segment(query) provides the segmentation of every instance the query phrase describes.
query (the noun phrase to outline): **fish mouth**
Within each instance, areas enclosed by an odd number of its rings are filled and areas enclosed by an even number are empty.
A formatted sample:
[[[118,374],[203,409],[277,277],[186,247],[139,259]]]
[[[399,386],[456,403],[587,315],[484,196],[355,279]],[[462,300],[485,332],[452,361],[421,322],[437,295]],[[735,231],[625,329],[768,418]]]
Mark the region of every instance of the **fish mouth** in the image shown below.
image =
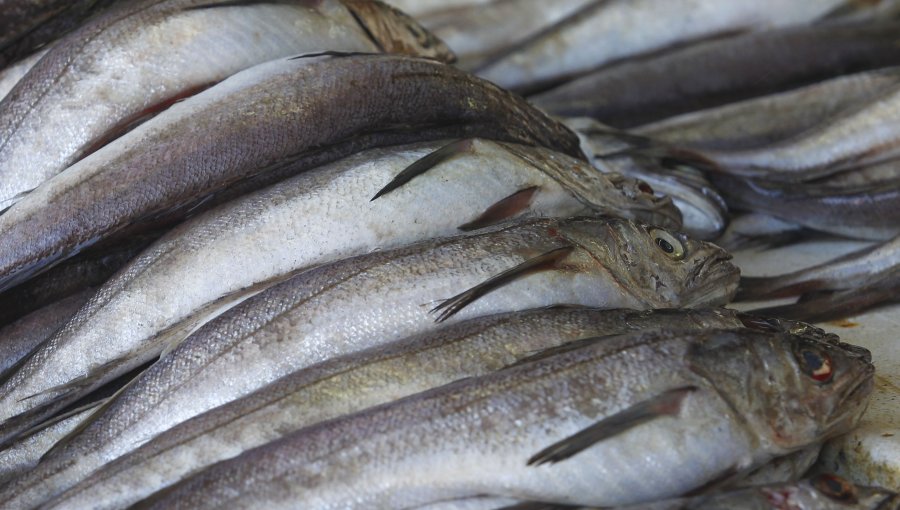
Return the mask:
[[[688,276],[686,287],[692,296],[685,306],[690,307],[699,305],[704,306],[717,306],[730,303],[737,291],[740,279],[740,269],[731,263],[732,256],[723,250],[718,249],[700,264],[695,267]]]
[[[856,375],[834,389],[840,396],[833,407],[834,416],[827,423],[825,429],[828,438],[847,432],[856,425],[868,406],[868,400],[874,389],[874,382],[875,366],[867,362],[864,368]]]

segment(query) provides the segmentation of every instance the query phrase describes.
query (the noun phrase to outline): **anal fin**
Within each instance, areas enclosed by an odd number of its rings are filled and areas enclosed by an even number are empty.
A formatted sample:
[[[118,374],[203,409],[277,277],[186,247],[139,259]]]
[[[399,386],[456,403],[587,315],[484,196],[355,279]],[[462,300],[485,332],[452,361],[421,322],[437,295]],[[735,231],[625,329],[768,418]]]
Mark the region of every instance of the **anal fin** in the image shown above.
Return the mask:
[[[548,447],[528,459],[527,465],[539,465],[547,463],[555,463],[570,458],[598,443],[659,417],[677,415],[680,411],[682,403],[685,397],[696,390],[696,386],[687,386],[667,391],[650,399],[636,404],[626,409],[604,419]]]

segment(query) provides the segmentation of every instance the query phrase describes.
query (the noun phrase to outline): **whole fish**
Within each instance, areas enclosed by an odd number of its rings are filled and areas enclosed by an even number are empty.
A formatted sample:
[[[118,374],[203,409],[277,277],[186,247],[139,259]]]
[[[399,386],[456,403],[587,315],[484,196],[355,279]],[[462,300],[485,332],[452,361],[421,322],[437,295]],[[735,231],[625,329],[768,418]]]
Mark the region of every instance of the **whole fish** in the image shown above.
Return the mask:
[[[768,145],[786,140],[808,129],[822,125],[843,111],[873,101],[900,84],[900,68],[895,67],[843,76],[793,90],[681,115],[635,128],[635,133],[680,146],[697,149],[739,150]]]
[[[803,510],[900,510],[900,495],[887,489],[857,485],[836,475],[824,474],[795,482],[764,485],[729,491],[723,493],[664,501],[644,505],[622,506],[621,510],[717,510],[723,509],[746,510],[778,510],[782,509]]]
[[[883,278],[886,273],[900,268],[900,234],[894,239],[855,251],[828,261],[788,273],[764,277],[742,277],[741,284],[737,298],[743,300],[758,300],[784,297],[806,293],[827,290],[831,291],[846,290],[867,285]]]
[[[849,430],[858,422],[873,388],[874,371],[868,351],[852,346],[815,341],[783,333],[711,329],[699,332],[641,332],[590,343],[488,375],[464,380],[384,405],[308,427],[206,469],[138,504],[135,508],[288,508],[301,502],[312,508],[409,508],[435,502],[475,496],[492,496],[578,505],[609,506],[639,503],[685,494],[771,459]]]
[[[724,174],[710,173],[711,180],[722,194],[730,208],[762,213],[815,230],[856,239],[877,240],[888,240],[900,234],[900,180],[854,186],[835,187],[824,184],[805,183],[801,185],[776,181],[735,177]]]
[[[92,16],[96,15],[120,0],[1,0],[0,5],[0,68],[20,62],[36,51],[44,48],[67,33],[77,28]]]
[[[299,274],[256,295],[209,322],[162,358],[109,405],[117,419],[103,420],[97,428],[145,425],[156,428],[145,439],[197,414],[240,397],[280,377],[338,355],[347,354],[433,329],[436,322],[456,321],[498,313],[561,304],[571,304],[607,308],[656,308],[716,306],[727,301],[737,284],[737,270],[726,261],[731,257],[716,247],[658,229],[620,219],[533,220],[502,226],[466,237],[445,238],[337,261]]]
[[[395,51],[448,59],[447,48],[401,12],[372,0],[293,0],[274,2],[248,2],[241,0],[143,0],[118,3],[57,42],[0,103],[0,209],[5,208],[21,196],[114,138],[140,118],[256,64],[305,52],[332,50],[364,52]]]
[[[816,0],[786,4],[773,0],[756,2],[699,0],[595,0],[574,13],[482,64],[476,73],[506,88],[523,92],[531,92],[544,89],[617,60],[657,51],[671,46],[738,31],[793,25],[816,19],[844,0]]]
[[[616,127],[629,128],[671,116],[786,90],[843,74],[900,64],[896,48],[900,38],[900,22],[874,23],[867,22],[792,26],[783,29],[755,32],[700,43],[644,59],[629,60],[596,71],[529,99],[535,104],[552,114],[570,116],[589,116]]]
[[[669,202],[642,191],[640,183],[617,176],[599,174],[586,163],[546,149],[476,140],[448,144],[444,141],[366,152],[298,176],[223,205],[176,228],[119,271],[71,321],[37,351],[0,386],[0,401],[5,419],[30,410],[29,419],[19,426],[28,426],[104,382],[158,356],[166,346],[177,343],[230,302],[272,280],[304,268],[342,258],[487,226],[515,217],[544,216],[562,217],[583,214],[620,215],[677,226],[678,213]],[[409,168],[419,174],[410,180]]]
[[[656,194],[670,197],[682,215],[683,230],[690,235],[705,240],[714,239],[722,233],[728,222],[728,211],[724,200],[704,176],[702,170],[706,169],[710,163],[698,155],[685,150],[667,146],[656,141],[615,129],[588,118],[571,118],[564,121],[580,136],[583,151],[589,156],[595,167],[604,172],[612,171],[646,182]]]
[[[93,294],[95,289],[88,288],[77,293],[42,307],[7,325],[0,329],[0,370],[4,371],[18,362],[44,340],[52,335],[70,319]]]
[[[308,369],[292,373],[263,388],[178,425],[157,436],[158,424],[150,430],[143,426],[149,419],[124,426],[120,414],[107,412],[56,451],[31,473],[15,481],[15,488],[31,483],[30,491],[39,490],[45,497],[59,490],[61,476],[82,478],[102,464],[102,469],[42,507],[75,508],[88,505],[93,508],[120,508],[131,504],[205,466],[276,439],[305,426],[390,401],[463,378],[482,375],[503,368],[537,352],[563,345],[582,338],[618,334],[633,330],[730,328],[743,326],[735,312],[722,309],[638,312],[631,310],[549,309],[481,317],[348,356],[331,359]],[[106,463],[146,438],[156,436],[150,443],[111,463]]]
[[[577,137],[566,128],[528,105],[525,101],[489,83],[432,60],[382,55],[326,55],[273,61],[252,68],[176,105],[78,163],[32,192],[0,216],[0,235],[7,241],[0,245],[0,291],[9,287],[90,244],[142,222],[155,222],[175,218],[228,196],[209,197],[238,182],[242,193],[371,147],[455,137],[479,136],[553,148],[580,158]]]
[[[782,141],[754,148],[731,150],[707,150],[703,153],[717,162],[723,172],[733,175],[759,178],[790,183],[826,177],[850,168],[886,161],[900,156],[900,131],[893,128],[900,113],[900,84],[895,86],[869,101],[844,110],[814,127]]]
[[[456,65],[464,69],[472,69],[493,55],[515,45],[544,28],[566,17],[594,0],[568,0],[561,2],[549,2],[542,0],[493,0],[475,8],[471,6],[433,11],[417,18],[421,23],[449,46],[458,58]]]

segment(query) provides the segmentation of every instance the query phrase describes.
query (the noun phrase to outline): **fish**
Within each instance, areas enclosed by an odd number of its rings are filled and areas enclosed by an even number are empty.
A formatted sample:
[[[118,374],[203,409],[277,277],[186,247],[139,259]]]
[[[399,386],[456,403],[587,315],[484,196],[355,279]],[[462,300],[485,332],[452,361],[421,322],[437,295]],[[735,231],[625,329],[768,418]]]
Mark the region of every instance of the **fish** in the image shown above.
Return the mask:
[[[900,497],[897,493],[884,488],[859,485],[833,474],[823,474],[791,483],[769,484],[728,491],[716,494],[677,499],[647,504],[624,507],[620,510],[715,510],[722,509],[747,510],[774,510],[784,508],[800,510],[900,510]]]
[[[86,409],[81,409],[71,415],[64,416],[47,424],[42,428],[26,435],[9,448],[0,451],[0,483],[4,484],[9,483],[19,477],[24,476],[38,465],[39,461],[57,442],[71,433],[95,410],[92,406]]]
[[[753,313],[785,318],[817,322],[843,319],[877,307],[897,302],[900,295],[900,272],[896,269],[884,272],[879,279],[858,287],[844,290],[808,292],[800,296],[796,303],[766,307],[754,309]]]
[[[322,51],[376,52],[385,49],[450,60],[450,52],[410,18],[384,4],[370,0],[303,0],[262,2],[238,0],[146,0],[117,3],[57,42],[0,103],[0,209],[7,207],[26,194],[116,137],[143,118],[255,64],[307,52]]]
[[[59,264],[21,285],[0,293],[0,325],[10,323],[34,311],[89,288],[95,289],[103,284],[115,273],[148,246],[162,235],[162,231],[151,231],[145,233],[130,235],[113,243],[101,243]]]
[[[576,11],[594,0],[568,0],[564,2],[548,2],[541,0],[493,0],[475,8],[470,5],[459,8],[447,8],[426,13],[417,18],[421,23],[452,49],[457,58],[456,65],[463,69],[470,70],[478,67],[485,59],[489,59],[492,55],[503,51]]]
[[[854,167],[870,165],[897,158],[900,154],[900,135],[892,129],[900,100],[900,84],[869,101],[844,110],[813,127],[794,136],[777,142],[753,148],[732,150],[704,150],[703,154],[716,162],[723,173],[727,175],[789,183],[803,182],[827,177]]]
[[[36,51],[15,64],[0,70],[0,100],[2,100],[9,92],[28,72],[43,56],[50,48]]]
[[[810,24],[739,34],[728,38],[706,41],[645,58],[628,60],[598,70],[545,92],[529,97],[530,101],[549,113],[564,116],[588,116],[615,127],[627,129],[677,115],[792,89],[844,74],[898,65],[900,58],[895,51],[899,41],[900,21],[882,22]]]
[[[107,407],[119,417],[113,425],[165,423],[157,433],[181,421],[246,394],[282,376],[339,355],[348,354],[430,330],[438,325],[504,312],[564,304],[609,308],[637,308],[711,307],[724,304],[736,290],[738,270],[728,262],[730,256],[714,246],[671,232],[617,218],[529,219],[485,229],[468,235],[436,239],[332,262],[299,273],[245,300],[206,324],[168,352]],[[226,376],[230,383],[223,387],[223,375],[238,367],[241,377]],[[107,437],[109,451],[115,447]]]
[[[820,180],[810,181],[814,184],[819,184],[826,185],[832,188],[837,189],[894,182],[900,181],[900,159],[896,159],[859,167],[855,167],[839,173],[831,175]]]
[[[87,288],[74,294],[40,308],[1,328],[0,329],[0,370],[6,370],[17,363],[37,346],[41,342],[53,334],[69,320],[93,294],[96,289]]]
[[[741,101],[735,103],[683,114],[634,128],[633,133],[664,141],[674,145],[692,149],[737,150],[750,149],[785,141],[809,129],[820,126],[844,111],[876,100],[900,84],[900,67],[891,67],[841,76],[792,90]]]
[[[393,402],[313,425],[214,465],[138,503],[134,508],[286,508],[301,502],[315,508],[408,508],[458,498],[489,496],[589,506],[611,506],[641,503],[696,491],[774,458],[851,429],[859,420],[873,389],[874,369],[869,351],[853,346],[814,341],[784,333],[708,329],[704,331],[632,333],[557,352],[488,375],[466,379]]]
[[[826,290],[830,291],[847,290],[868,285],[882,279],[886,273],[900,268],[900,234],[893,239],[857,250],[842,256],[792,272],[764,277],[755,277],[743,276],[737,298],[739,300],[758,300],[780,298]]]
[[[583,150],[591,159],[595,167],[600,171],[620,173],[644,182],[658,195],[670,197],[682,215],[683,231],[694,237],[705,240],[715,239],[722,234],[728,223],[728,209],[725,201],[704,176],[704,171],[713,163],[690,151],[604,125],[592,119],[579,117],[565,119],[565,123],[579,135]]]
[[[822,444],[815,444],[784,456],[775,459],[734,484],[734,488],[792,482],[801,479],[810,469],[817,460],[822,449]]]
[[[539,216],[618,215],[680,226],[678,213],[670,202],[642,191],[637,181],[600,174],[584,162],[546,149],[472,139],[371,150],[306,173],[222,205],[177,227],[137,256],[98,290],[97,295],[72,320],[0,384],[0,406],[7,418],[49,405],[40,415],[45,416],[103,382],[153,358],[230,305],[292,272],[342,258],[428,239],[475,230],[510,219]],[[32,418],[17,427],[36,425]],[[407,180],[410,169],[418,174]]]
[[[86,480],[50,501],[42,503],[42,508],[123,508],[203,467],[279,438],[304,426],[400,398],[467,377],[480,376],[511,365],[538,352],[567,345],[580,339],[648,329],[692,329],[743,327],[738,313],[726,309],[637,311],[625,309],[604,310],[558,307],[486,316],[450,325],[376,348],[329,360],[286,376],[254,392],[191,419],[157,435],[165,426],[154,425],[150,431],[142,426],[146,419],[120,428],[120,416],[112,412],[92,420],[92,424],[42,461],[41,466],[15,482],[17,487],[31,481],[30,491],[39,490],[45,497],[58,491],[57,479],[76,470],[83,476],[94,471]],[[154,437],[150,442],[108,464],[117,454],[146,437]]]
[[[0,291],[10,288],[99,240],[142,224],[170,222],[305,170],[372,147],[451,138],[482,137],[550,148],[577,158],[583,158],[574,133],[527,104],[523,99],[435,60],[392,55],[326,54],[273,61],[250,68],[197,95],[179,103],[40,186],[0,216],[0,235],[7,241],[0,248]],[[333,112],[361,112],[336,117]]]
[[[740,249],[765,248],[781,246],[807,235],[809,231],[800,225],[765,214],[749,212],[735,215],[731,220],[722,235],[713,242],[729,251],[735,251]]]
[[[532,94],[546,89],[620,59],[632,58],[678,45],[735,32],[792,25],[812,21],[845,2],[841,0],[818,0],[787,4],[770,0],[750,4],[745,2],[722,2],[707,0],[594,0],[574,13],[488,60],[473,71],[477,74],[503,87],[525,94]]]
[[[731,209],[762,213],[811,229],[853,239],[872,240],[888,240],[900,234],[900,180],[854,186],[835,187],[824,184],[805,183],[801,185],[769,180],[741,178],[713,172],[708,175]]]

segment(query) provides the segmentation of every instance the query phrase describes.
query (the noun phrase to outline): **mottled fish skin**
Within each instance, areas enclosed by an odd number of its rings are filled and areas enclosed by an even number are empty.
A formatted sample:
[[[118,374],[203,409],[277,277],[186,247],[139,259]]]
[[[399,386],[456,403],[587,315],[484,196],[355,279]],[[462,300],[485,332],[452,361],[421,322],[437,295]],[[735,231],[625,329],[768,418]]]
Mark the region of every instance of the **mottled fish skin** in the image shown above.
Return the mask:
[[[372,40],[368,26],[392,11],[358,0],[303,0],[268,2],[219,2],[208,0],[143,0],[119,3],[57,42],[0,103],[0,208],[6,206],[121,133],[127,125],[177,99],[201,90],[255,64],[300,53],[328,50],[374,52],[394,41],[390,32],[386,41]],[[404,33],[409,47],[415,49],[424,30],[418,27],[419,34]],[[366,19],[356,15],[360,3],[366,7]],[[420,48],[428,56],[434,54],[433,48]]]
[[[636,135],[607,126],[589,118],[565,118],[565,123],[577,133],[581,140],[582,149],[599,171],[620,173],[647,183],[656,194],[670,197],[682,215],[683,231],[694,237],[705,240],[711,240],[719,237],[728,224],[728,210],[724,200],[705,177],[702,171],[709,162],[688,151],[669,146],[662,142]]]
[[[592,117],[612,126],[629,128],[684,113],[795,88],[839,75],[900,64],[900,56],[896,50],[900,39],[900,22],[874,24],[869,22],[850,24],[819,24],[743,34],[725,39],[704,42],[644,59],[631,60],[599,70],[529,99],[539,107],[555,115]]]
[[[854,186],[835,187],[824,184],[805,183],[801,185],[760,179],[749,179],[711,172],[710,176],[716,188],[720,191],[731,209],[762,213],[821,232],[825,232],[854,239],[875,240],[889,240],[900,233],[900,180]]]
[[[900,84],[861,105],[855,105],[792,137],[775,143],[753,148],[738,150],[707,150],[703,153],[717,162],[724,173],[737,176],[761,178],[769,180],[792,183],[812,180],[829,176],[849,168],[882,162],[900,156],[900,132],[895,127],[900,111]]]
[[[900,267],[900,235],[894,239],[855,251],[828,261],[785,274],[763,277],[743,277],[738,295],[739,300],[758,300],[791,296],[810,292],[847,290],[877,282],[888,272]]]
[[[544,28],[571,14],[594,0],[572,0],[549,2],[542,0],[493,0],[486,5],[475,8],[471,6],[444,9],[418,17],[421,23],[452,48],[459,59],[456,66],[468,70],[476,68],[479,64],[493,55],[515,45]]]
[[[543,148],[500,144],[491,141],[469,140],[453,157],[390,193],[373,200],[379,191],[406,168],[445,145],[446,141],[368,151],[239,198],[179,226],[124,267],[99,290],[96,297],[7,380],[1,391],[8,418],[51,401],[53,408],[40,411],[43,417],[102,383],[154,358],[168,345],[173,345],[245,291],[304,268],[342,258],[456,233],[474,221],[488,225],[513,217],[592,215],[619,215],[658,221],[678,214],[670,202],[640,191],[640,183],[616,176],[603,176],[581,161]],[[484,212],[525,190],[529,199],[499,217],[485,217]],[[70,391],[51,390],[71,383]],[[34,426],[35,416],[22,425]]]
[[[846,431],[858,423],[873,387],[874,370],[867,351],[785,335],[742,330],[708,330],[701,332],[642,332],[604,340],[485,376],[464,380],[401,400],[305,428],[286,437],[214,465],[138,504],[135,508],[289,508],[301,501],[313,508],[406,508],[438,501],[482,495],[592,506],[615,506],[671,497],[702,487],[730,472],[758,466],[775,457]],[[542,463],[546,449],[588,429],[600,436],[561,460]],[[624,417],[667,396],[675,400],[634,424]],[[831,379],[823,384],[820,364],[828,356]],[[617,423],[620,416],[625,423],[604,435],[604,423]]]
[[[45,495],[53,494],[52,477],[60,477],[59,467],[85,474],[102,464],[102,468],[74,488],[43,504],[43,508],[123,508],[201,468],[266,443],[305,426],[430,389],[466,377],[479,376],[506,367],[534,353],[590,337],[620,334],[631,330],[731,328],[743,326],[735,312],[726,309],[652,311],[576,309],[561,308],[504,314],[474,319],[377,348],[331,360],[287,376],[259,390],[175,426],[128,455],[108,464],[117,445],[139,444],[142,438],[156,435],[142,425],[147,419],[124,418],[108,412],[66,444],[64,451],[56,452],[26,478],[36,487],[42,487]],[[221,374],[223,380],[242,375]]]
[[[634,132],[651,138],[658,139],[680,146],[697,149],[730,150],[748,149],[784,141],[806,130],[822,124],[847,109],[876,99],[900,84],[900,68],[895,67],[843,76],[793,90],[681,115],[635,128]]]
[[[346,259],[305,271],[250,298],[200,328],[154,365],[109,406],[116,420],[102,420],[91,441],[108,431],[114,438],[126,423],[143,427],[145,440],[179,422],[255,390],[280,377],[335,356],[347,354],[434,329],[436,322],[452,322],[498,313],[562,304],[570,304],[606,308],[657,308],[714,306],[727,302],[737,283],[737,269],[727,263],[728,255],[710,244],[683,239],[684,257],[668,254],[656,244],[656,238],[675,239],[673,234],[620,219],[530,220],[500,227],[469,236],[446,238]],[[435,308],[458,302],[450,299],[530,261],[540,265],[450,314]],[[132,440],[120,444],[106,437],[108,452],[136,447]],[[242,375],[223,387],[221,374],[239,366]],[[0,499],[7,499],[20,492],[11,487]],[[34,498],[26,486],[22,498]]]
[[[900,495],[887,489],[857,485],[836,475],[824,474],[811,478],[789,483],[763,485],[716,494],[691,498],[683,498],[647,504],[623,507],[619,510],[778,510],[788,508],[792,510],[895,510],[900,509]]]
[[[240,183],[244,193],[305,170],[372,147],[455,137],[479,136],[552,148],[575,157],[582,157],[576,136],[566,127],[532,108],[523,99],[437,61],[398,56],[376,55],[326,56],[272,61],[256,66],[180,103],[79,162],[23,198],[0,216],[0,235],[9,241],[0,246],[0,291],[101,238],[115,234],[138,222],[177,218],[231,184]]]
[[[786,4],[775,0],[754,2],[706,0],[596,0],[589,5],[498,57],[487,62],[477,70],[478,74],[506,88],[519,91],[528,91],[543,88],[617,60],[655,51],[678,44],[736,31],[786,26],[814,20],[844,0],[816,0]],[[604,34],[600,40],[596,34]]]
[[[37,309],[0,329],[0,370],[5,371],[38,346],[39,343],[51,336],[70,319],[93,294],[96,289],[88,288],[77,293]]]

